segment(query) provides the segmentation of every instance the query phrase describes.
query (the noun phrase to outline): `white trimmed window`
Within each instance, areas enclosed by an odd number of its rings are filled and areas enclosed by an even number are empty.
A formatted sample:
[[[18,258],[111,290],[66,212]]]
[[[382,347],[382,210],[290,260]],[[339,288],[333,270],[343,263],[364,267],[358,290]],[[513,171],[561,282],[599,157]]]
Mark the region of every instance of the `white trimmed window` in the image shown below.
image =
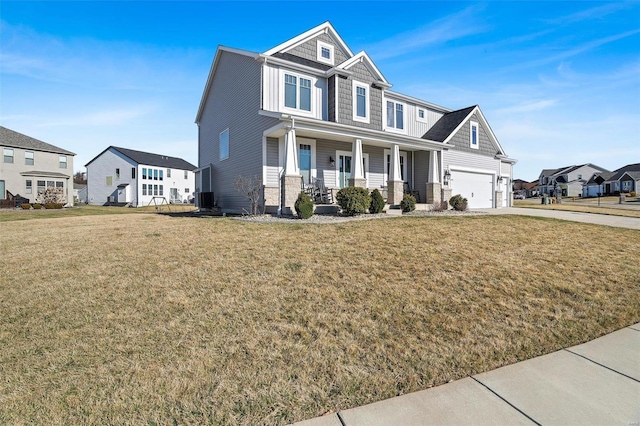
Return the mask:
[[[477,122],[471,121],[470,122],[470,147],[474,149],[479,149],[479,127]]]
[[[34,165],[34,152],[32,151],[25,151],[25,165]]]
[[[67,169],[67,156],[63,155],[60,155],[59,158],[59,168]]]
[[[416,107],[416,119],[417,121],[426,123],[427,122],[426,111],[424,108]]]
[[[386,119],[386,129],[394,129],[403,133],[405,133],[405,115],[406,105],[398,102],[387,100],[386,103],[385,113]]]
[[[219,138],[219,160],[221,161],[225,159],[229,158],[229,129],[227,129],[220,133]]]
[[[325,63],[330,65],[334,65],[335,61],[334,60],[334,46],[328,43],[318,40],[317,43],[317,60],[320,62]]]
[[[28,194],[32,194],[32,180],[26,180],[25,187],[25,193]]]
[[[10,148],[5,148],[4,147],[3,152],[4,160],[3,158],[4,163],[13,163],[14,161],[14,150]]]
[[[284,73],[284,107],[301,111],[312,112],[312,79],[291,73]]]
[[[370,122],[369,104],[369,88],[366,84],[353,80],[353,120],[356,121],[368,123]]]

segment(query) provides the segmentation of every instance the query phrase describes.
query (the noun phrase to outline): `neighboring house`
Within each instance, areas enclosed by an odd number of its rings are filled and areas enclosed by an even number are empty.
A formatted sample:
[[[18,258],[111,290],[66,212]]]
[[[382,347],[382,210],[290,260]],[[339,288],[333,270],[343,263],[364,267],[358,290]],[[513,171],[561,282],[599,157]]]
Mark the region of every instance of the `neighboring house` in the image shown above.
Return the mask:
[[[73,185],[74,191],[74,203],[79,203],[86,204],[87,202],[87,185],[85,184],[74,183]]]
[[[135,207],[146,206],[153,202],[159,203],[164,202],[177,203],[192,202],[195,182],[194,177],[195,166],[182,159],[173,157],[110,146],[86,164],[87,174],[87,198],[89,204],[128,204]]]
[[[53,145],[0,126],[0,146],[3,152],[3,159],[0,165],[0,199],[5,200],[12,196],[19,195],[27,199],[32,203],[36,201],[38,193],[44,192],[47,187],[63,188],[66,205],[73,204],[73,158],[75,154]]]
[[[513,191],[519,193],[524,194],[527,198],[532,197],[537,195],[536,187],[538,186],[538,181],[530,182],[525,181],[520,179],[515,179],[513,182]]]
[[[421,203],[448,200],[453,193],[466,196],[470,208],[509,206],[512,201],[511,183],[513,159],[508,158],[479,107],[473,106],[456,111],[390,90],[391,85],[365,52],[353,53],[331,25],[326,22],[263,53],[258,53],[220,46],[216,52],[197,113],[199,166],[196,173],[196,190],[200,193],[212,194],[216,204],[224,211],[241,211],[248,206],[246,198],[235,190],[233,183],[238,176],[261,177],[263,184],[263,202],[268,212],[281,210],[289,214],[303,183],[327,187],[334,190],[348,186],[357,186],[381,190],[390,204],[399,204],[404,193],[412,191]]]
[[[543,169],[539,177],[539,183],[540,193],[552,196],[559,196],[578,197],[583,195],[583,185],[587,183],[591,176],[595,173],[607,172],[607,170],[590,163],[585,164],[569,166],[556,169]]]
[[[584,197],[593,197],[598,196],[598,192],[602,195],[615,195],[620,193],[633,192],[639,193],[638,181],[637,177],[640,172],[640,163],[635,163],[624,166],[612,172],[595,173],[583,186],[582,193]],[[599,185],[597,179],[598,177],[602,178]]]

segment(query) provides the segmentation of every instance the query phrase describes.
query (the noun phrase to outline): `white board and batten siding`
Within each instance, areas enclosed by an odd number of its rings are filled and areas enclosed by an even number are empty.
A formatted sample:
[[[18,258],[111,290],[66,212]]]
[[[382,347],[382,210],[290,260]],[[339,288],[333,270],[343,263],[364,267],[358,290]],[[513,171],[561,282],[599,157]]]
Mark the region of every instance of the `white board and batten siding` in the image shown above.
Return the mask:
[[[263,77],[262,94],[263,109],[268,111],[288,113],[283,107],[284,103],[283,95],[284,91],[284,74],[289,71],[285,68],[269,64],[263,64],[262,69]],[[327,99],[327,79],[298,71],[291,71],[291,73],[297,76],[301,76],[312,80],[312,113],[308,116],[318,119],[326,121],[328,116]],[[297,114],[301,114],[298,110]]]

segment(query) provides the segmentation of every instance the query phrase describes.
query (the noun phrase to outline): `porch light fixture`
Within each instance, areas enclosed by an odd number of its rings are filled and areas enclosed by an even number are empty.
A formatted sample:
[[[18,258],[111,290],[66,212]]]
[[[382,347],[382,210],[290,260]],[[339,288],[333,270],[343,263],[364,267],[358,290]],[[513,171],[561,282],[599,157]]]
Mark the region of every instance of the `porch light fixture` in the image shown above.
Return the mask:
[[[335,164],[335,159],[331,156],[330,155],[329,160],[330,163],[333,167]]]
[[[450,171],[447,168],[444,173],[444,182],[447,183],[450,181],[451,175]]]
[[[497,180],[498,183],[501,183],[503,181],[503,177],[500,175],[498,175]]]

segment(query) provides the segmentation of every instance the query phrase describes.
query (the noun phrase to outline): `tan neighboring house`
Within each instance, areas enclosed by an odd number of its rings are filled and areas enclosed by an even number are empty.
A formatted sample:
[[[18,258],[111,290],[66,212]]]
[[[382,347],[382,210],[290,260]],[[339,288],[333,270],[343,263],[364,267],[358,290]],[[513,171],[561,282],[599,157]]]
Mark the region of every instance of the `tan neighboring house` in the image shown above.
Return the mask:
[[[63,188],[66,204],[73,204],[73,161],[74,153],[20,133],[0,126],[0,145],[3,155],[0,165],[0,196],[2,200],[8,200],[18,195],[28,199],[31,203],[35,202],[38,193],[45,191],[47,187],[56,187]]]

